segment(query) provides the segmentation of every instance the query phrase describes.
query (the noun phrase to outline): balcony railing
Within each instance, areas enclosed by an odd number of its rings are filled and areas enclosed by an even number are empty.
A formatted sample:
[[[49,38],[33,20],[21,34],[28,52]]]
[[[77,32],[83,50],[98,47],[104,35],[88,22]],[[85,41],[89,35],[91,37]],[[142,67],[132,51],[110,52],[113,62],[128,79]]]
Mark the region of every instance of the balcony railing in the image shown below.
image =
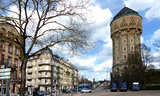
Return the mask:
[[[28,79],[32,79],[32,75],[28,75],[27,78]]]
[[[31,68],[29,67],[32,67],[32,65],[33,64],[29,63],[28,62],[27,67]]]
[[[27,72],[28,73],[32,73],[32,69],[28,69]]]

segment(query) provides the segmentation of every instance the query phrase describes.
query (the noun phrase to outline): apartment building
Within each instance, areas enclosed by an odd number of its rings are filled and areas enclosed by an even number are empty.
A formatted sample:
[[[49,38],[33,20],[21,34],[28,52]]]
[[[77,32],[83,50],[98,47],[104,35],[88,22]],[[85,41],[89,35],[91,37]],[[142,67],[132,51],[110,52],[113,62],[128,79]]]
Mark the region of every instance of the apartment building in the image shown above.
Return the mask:
[[[78,70],[72,65],[67,61],[67,62],[63,59],[56,55],[53,55],[52,51],[48,48],[36,54],[33,58],[30,58],[27,64],[26,75],[26,87],[28,87],[28,90],[32,90],[34,88],[40,88],[40,90],[46,90],[44,91],[51,90],[53,88],[61,89],[64,88],[71,88],[72,86],[76,86],[78,81]]]
[[[0,67],[7,68],[11,68],[11,74],[10,78],[11,76],[10,83],[10,93],[16,93],[19,89],[21,80],[20,77],[21,77],[20,66],[21,62],[20,57],[20,47],[16,44],[13,42],[11,41],[13,40],[19,36],[17,31],[13,25],[5,22],[0,21]],[[4,80],[4,89],[5,91],[6,82],[8,81]],[[1,79],[0,81],[1,83]]]
[[[57,86],[58,89],[66,89],[76,87],[78,84],[78,71],[76,67],[72,64],[68,61],[70,60],[65,60],[62,58],[56,55],[54,55],[54,57],[55,65],[58,67],[54,67],[55,73],[55,82]]]

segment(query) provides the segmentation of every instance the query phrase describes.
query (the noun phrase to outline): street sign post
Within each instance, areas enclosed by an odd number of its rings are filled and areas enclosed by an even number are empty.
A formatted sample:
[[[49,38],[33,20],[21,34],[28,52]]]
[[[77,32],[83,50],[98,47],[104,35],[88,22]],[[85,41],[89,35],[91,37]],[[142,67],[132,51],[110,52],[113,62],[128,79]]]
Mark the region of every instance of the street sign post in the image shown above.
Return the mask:
[[[5,88],[3,84],[4,84],[3,81],[3,80],[7,80],[7,81],[6,85],[7,83],[6,90],[6,96],[9,96],[9,90],[10,78],[10,74],[11,68],[6,68],[2,67],[4,68],[0,69],[0,73],[1,87],[1,95],[4,96],[3,92],[4,92],[3,88]]]

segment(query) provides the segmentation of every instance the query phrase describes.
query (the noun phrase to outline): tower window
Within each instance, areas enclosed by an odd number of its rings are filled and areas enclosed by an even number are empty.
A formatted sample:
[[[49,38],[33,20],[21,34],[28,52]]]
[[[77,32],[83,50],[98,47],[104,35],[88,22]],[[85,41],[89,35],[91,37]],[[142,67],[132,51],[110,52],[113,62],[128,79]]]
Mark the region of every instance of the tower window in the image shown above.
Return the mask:
[[[128,56],[124,55],[124,59],[128,58],[126,57]]]

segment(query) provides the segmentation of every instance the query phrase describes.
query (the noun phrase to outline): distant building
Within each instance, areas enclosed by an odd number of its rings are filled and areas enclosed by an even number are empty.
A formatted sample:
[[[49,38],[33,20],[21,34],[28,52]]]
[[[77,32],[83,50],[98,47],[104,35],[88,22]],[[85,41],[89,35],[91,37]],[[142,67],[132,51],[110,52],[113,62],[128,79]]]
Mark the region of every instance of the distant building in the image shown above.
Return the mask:
[[[21,75],[20,64],[21,64],[20,55],[20,46],[19,46],[13,42],[14,39],[19,37],[18,33],[16,29],[12,24],[1,21],[0,22],[0,67],[4,66],[4,68],[11,68],[11,72],[10,87],[10,93],[14,93],[18,92],[20,85],[21,77],[20,79]],[[6,85],[6,81],[5,79],[4,84],[5,86],[3,86],[4,88],[4,90]]]
[[[68,88],[72,88],[73,86],[77,86],[78,82],[78,71],[73,65],[56,55],[53,55],[52,51],[49,48],[38,53],[36,53],[34,57],[29,60],[27,64],[27,68],[26,73],[27,71],[26,78],[26,88],[27,86],[30,91],[31,89],[39,87],[40,89],[41,90],[50,90],[54,88],[59,89]]]
[[[116,76],[121,77],[124,70],[128,68],[128,65],[125,65],[129,57],[130,59],[130,54],[138,53],[140,57],[139,57],[141,60],[141,43],[142,25],[142,17],[135,11],[127,7],[125,7],[115,16],[114,16],[113,20],[112,20],[110,25],[111,27],[111,34],[113,49],[113,64],[111,77],[113,80]],[[134,66],[138,66],[136,64],[132,67],[134,68]]]

